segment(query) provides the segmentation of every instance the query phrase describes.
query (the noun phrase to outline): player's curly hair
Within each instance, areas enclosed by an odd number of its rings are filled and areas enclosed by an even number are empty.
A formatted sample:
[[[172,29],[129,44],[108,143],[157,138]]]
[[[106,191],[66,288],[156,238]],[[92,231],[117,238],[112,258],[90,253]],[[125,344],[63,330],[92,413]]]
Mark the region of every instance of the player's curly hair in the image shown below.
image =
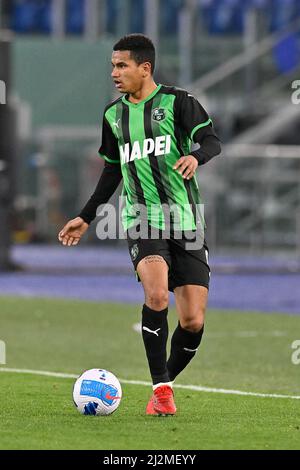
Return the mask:
[[[131,58],[139,65],[145,62],[151,62],[151,70],[153,75],[155,68],[155,48],[153,43],[151,39],[146,36],[142,34],[131,34],[123,37],[114,45],[113,50],[116,51],[131,51]]]

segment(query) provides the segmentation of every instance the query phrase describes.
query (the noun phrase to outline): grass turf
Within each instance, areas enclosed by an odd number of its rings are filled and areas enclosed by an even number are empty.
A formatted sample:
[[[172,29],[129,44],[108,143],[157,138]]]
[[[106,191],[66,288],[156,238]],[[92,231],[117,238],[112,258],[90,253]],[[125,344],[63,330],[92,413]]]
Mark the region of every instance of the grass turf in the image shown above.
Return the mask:
[[[83,417],[73,407],[71,395],[73,380],[9,373],[0,373],[1,406],[0,411],[0,449],[233,449],[300,449],[300,400],[265,398],[207,393],[176,389],[176,401],[179,411],[174,418],[145,417],[144,411],[151,389],[143,386],[123,384],[124,397],[116,413],[107,418]],[[1,340],[5,341],[7,349],[7,367],[46,370],[60,372],[80,373],[85,369],[96,367],[109,369],[122,379],[149,380],[142,340],[131,326],[140,320],[140,307],[136,306],[59,300],[1,298]],[[268,393],[299,394],[299,367],[291,363],[291,342],[300,338],[298,317],[289,315],[208,311],[206,333],[198,355],[178,379],[179,383]],[[173,311],[169,312],[171,330],[177,322]]]

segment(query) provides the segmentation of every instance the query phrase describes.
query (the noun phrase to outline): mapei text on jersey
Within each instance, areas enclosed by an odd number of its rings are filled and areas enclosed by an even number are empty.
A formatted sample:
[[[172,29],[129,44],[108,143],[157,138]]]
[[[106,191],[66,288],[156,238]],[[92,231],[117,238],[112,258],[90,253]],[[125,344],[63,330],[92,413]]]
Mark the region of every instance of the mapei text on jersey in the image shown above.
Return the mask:
[[[121,161],[122,164],[128,163],[136,159],[146,158],[150,155],[156,156],[160,156],[169,154],[171,149],[171,135],[167,135],[163,136],[159,136],[154,139],[150,138],[144,140],[142,146],[139,141],[135,141],[132,146],[131,153],[130,150],[130,143],[127,143],[123,146],[119,146]]]

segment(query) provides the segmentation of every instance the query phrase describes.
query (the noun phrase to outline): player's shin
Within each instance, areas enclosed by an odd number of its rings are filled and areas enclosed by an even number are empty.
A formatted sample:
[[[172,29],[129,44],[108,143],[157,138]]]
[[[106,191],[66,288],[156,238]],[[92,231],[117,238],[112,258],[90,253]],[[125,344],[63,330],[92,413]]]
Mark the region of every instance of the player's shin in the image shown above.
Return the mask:
[[[195,355],[200,345],[202,338],[204,330],[204,325],[199,332],[191,332],[182,328],[178,321],[178,325],[173,334],[171,341],[171,349],[170,356],[167,362],[167,368],[169,375],[170,380],[173,381],[181,371],[185,369],[188,364]]]
[[[161,311],[156,311],[151,309],[146,305],[144,305],[142,315],[142,334],[153,384],[164,383],[169,382],[169,379],[166,362],[166,349],[168,334],[168,324],[167,320],[168,308]]]

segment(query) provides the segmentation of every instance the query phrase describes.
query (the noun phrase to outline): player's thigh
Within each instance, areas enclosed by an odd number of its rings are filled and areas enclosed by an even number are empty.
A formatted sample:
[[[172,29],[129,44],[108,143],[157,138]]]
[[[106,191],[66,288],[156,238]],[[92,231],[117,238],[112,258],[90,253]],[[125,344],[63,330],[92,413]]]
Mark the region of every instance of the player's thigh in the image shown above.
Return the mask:
[[[190,331],[196,332],[201,330],[205,322],[205,315],[208,297],[208,288],[200,285],[185,285],[174,288],[174,292],[177,312],[179,317],[180,323],[182,327]]]
[[[168,304],[169,299],[168,288],[168,275],[169,267],[165,259],[159,254],[145,256],[138,264],[136,270],[144,288],[146,304],[151,308],[158,310],[164,309]]]
[[[154,291],[157,292],[160,290],[168,290],[168,273],[171,260],[168,243],[166,240],[160,239],[142,239],[134,240],[128,237],[128,243],[130,255],[136,272],[138,280],[142,282],[144,289],[147,294]]]

